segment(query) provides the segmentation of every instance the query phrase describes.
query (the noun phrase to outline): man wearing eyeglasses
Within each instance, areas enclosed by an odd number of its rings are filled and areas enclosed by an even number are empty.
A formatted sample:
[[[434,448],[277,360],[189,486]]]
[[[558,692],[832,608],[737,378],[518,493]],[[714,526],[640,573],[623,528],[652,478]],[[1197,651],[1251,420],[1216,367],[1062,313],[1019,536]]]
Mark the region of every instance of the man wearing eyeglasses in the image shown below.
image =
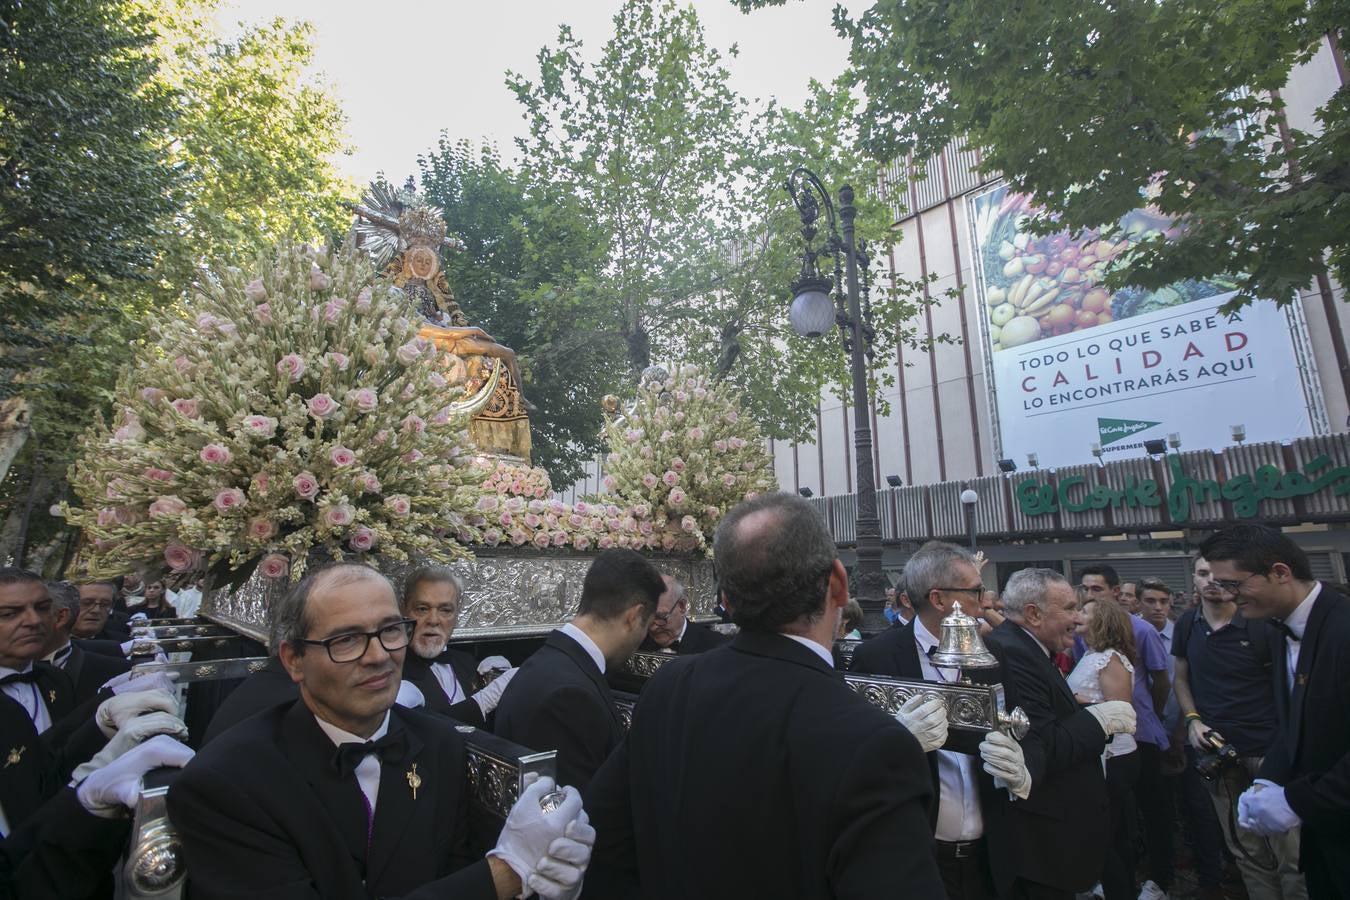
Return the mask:
[[[117,593],[116,585],[109,581],[96,581],[79,585],[79,611],[71,627],[71,637],[86,641],[86,649],[109,654],[121,655],[120,645],[130,638],[129,632],[119,623],[113,621],[112,613]]]
[[[400,613],[391,584],[374,570],[358,565],[335,565],[307,576],[273,610],[282,640],[279,659],[300,690],[300,700],[274,707],[233,727],[199,752],[170,790],[167,807],[183,843],[193,898],[205,899],[249,896],[359,900],[374,896],[498,900],[525,895],[574,898],[594,837],[575,789],[566,788],[557,808],[547,813],[539,802],[553,787],[552,779],[539,779],[522,792],[488,858],[472,861],[469,847],[469,799],[463,738],[446,718],[393,706],[413,623]]]
[[[1277,716],[1272,680],[1272,642],[1261,623],[1248,620],[1236,604],[1232,584],[1220,584],[1207,557],[1197,556],[1193,564],[1193,583],[1201,605],[1186,611],[1176,623],[1172,649],[1175,660],[1175,693],[1185,724],[1188,760],[1193,766],[1224,746],[1235,749],[1240,763],[1219,767],[1205,783],[1226,843],[1234,856],[1250,897],[1258,899],[1305,897],[1297,870],[1298,850],[1297,839],[1268,840],[1235,826],[1237,797],[1250,785],[1275,736]]]
[[[72,641],[71,627],[80,611],[78,590],[68,581],[48,584],[48,594],[53,604],[53,629],[42,659],[64,670],[73,683],[75,701],[77,705],[92,699],[108,680],[129,670],[131,666],[125,658],[88,652],[81,642]]]
[[[1254,783],[1238,800],[1238,825],[1273,842],[1301,840],[1300,865],[1306,877],[1307,894],[1314,899],[1350,896],[1350,685],[1350,601],[1331,586],[1315,580],[1306,553],[1285,534],[1263,525],[1240,525],[1214,534],[1200,548],[1213,567],[1216,583],[1249,618],[1267,620],[1278,727]]]
[[[666,589],[658,599],[657,608],[645,638],[639,649],[645,651],[660,651],[684,655],[703,652],[715,648],[725,642],[725,637],[703,625],[690,621],[687,616],[687,601],[685,587],[670,575],[662,574],[662,578]]]

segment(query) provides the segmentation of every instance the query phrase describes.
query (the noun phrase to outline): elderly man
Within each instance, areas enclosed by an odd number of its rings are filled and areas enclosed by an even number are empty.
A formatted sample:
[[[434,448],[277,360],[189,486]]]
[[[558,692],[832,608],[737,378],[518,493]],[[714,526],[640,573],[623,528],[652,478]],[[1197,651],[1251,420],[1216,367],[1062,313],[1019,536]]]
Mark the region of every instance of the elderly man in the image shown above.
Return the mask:
[[[586,795],[602,836],[586,889],[586,897],[658,900],[709,898],[943,896],[926,809],[932,795],[919,744],[894,719],[847,688],[832,667],[831,646],[848,593],[848,579],[826,526],[812,505],[791,494],[763,494],[732,509],[716,529],[715,550],[724,598],[741,630],[722,650],[677,659],[662,667],[643,689],[627,738],[599,772]]]
[[[181,835],[194,897],[204,899],[249,896],[359,900],[374,896],[481,898],[512,898],[534,890],[547,897],[574,897],[593,837],[575,790],[568,787],[555,810],[546,812],[540,802],[554,784],[543,778],[525,790],[509,815],[497,845],[484,860],[469,861],[468,790],[464,739],[445,718],[394,706],[413,623],[401,615],[391,584],[370,567],[336,564],[308,575],[274,610],[283,637],[279,659],[300,689],[300,699],[271,709],[234,726],[201,751],[169,791],[169,812]]]
[[[1109,834],[1107,793],[1101,757],[1107,740],[1116,733],[1133,733],[1135,722],[1134,708],[1125,701],[1109,701],[1081,708],[1052,660],[1054,655],[1070,648],[1081,618],[1074,589],[1061,574],[1050,569],[1030,568],[1013,573],[1002,595],[1005,619],[985,640],[989,648],[1000,660],[1007,707],[1021,706],[1032,725],[1022,744],[1034,788],[1027,799],[1001,805],[990,831],[995,880],[1001,896],[1020,898],[1071,898],[1075,892],[1089,889],[1101,876]]]
[[[117,587],[112,581],[96,581],[79,584],[79,612],[71,626],[71,637],[110,645],[108,652],[120,654],[120,644],[128,640],[130,636],[128,631],[118,623],[112,622],[111,615],[117,595]],[[103,652],[101,648],[96,652]]]
[[[1200,546],[1212,568],[1216,585],[1252,621],[1266,619],[1278,727],[1253,784],[1238,799],[1238,822],[1242,829],[1278,842],[1299,834],[1301,845],[1299,864],[1305,876],[1307,895],[1315,900],[1350,897],[1350,762],[1350,601],[1333,586],[1315,580],[1306,553],[1284,533],[1262,525],[1241,525],[1215,533]],[[1285,898],[1292,894],[1288,878],[1283,880]]]
[[[672,576],[663,574],[662,579],[666,589],[658,599],[657,608],[645,638],[639,648],[645,651],[659,651],[682,654],[698,653],[715,648],[726,642],[724,636],[703,625],[690,621],[687,616],[687,603],[685,587]]]
[[[426,566],[412,572],[404,584],[403,612],[416,623],[403,670],[403,679],[418,687],[425,699],[427,709],[447,715],[464,723],[482,727],[495,708],[516,670],[502,657],[491,657],[480,664],[466,651],[448,648],[448,642],[457,625],[462,586],[460,579],[444,567]],[[504,672],[481,690],[473,692],[477,675],[499,665]]]
[[[79,704],[92,699],[106,682],[130,669],[130,664],[125,658],[89,652],[78,643],[71,640],[71,628],[80,612],[78,588],[66,582],[48,584],[48,593],[52,601],[53,623],[51,635],[43,655],[43,660],[63,669],[73,682],[75,703]]]
[[[943,702],[915,695],[896,716],[915,734],[926,753],[937,801],[931,808],[939,866],[949,900],[991,900],[995,895],[985,824],[998,790],[991,774],[1024,799],[1032,787],[1020,746],[1011,738],[993,731],[983,740],[969,732],[948,732]],[[934,667],[928,658],[938,645],[942,619],[958,606],[969,616],[980,617],[985,590],[971,553],[950,543],[935,541],[925,544],[906,564],[905,575],[910,601],[917,613],[910,623],[886,631],[856,648],[851,669],[864,673],[935,682],[951,682],[961,676],[959,671]]]
[[[605,550],[594,559],[584,579],[578,612],[573,620],[550,634],[543,646],[526,660],[506,690],[497,709],[495,732],[505,738],[535,750],[558,750],[557,769],[561,780],[584,787],[623,737],[622,724],[604,673],[622,666],[636,650],[647,633],[660,596],[666,588],[657,570],[639,554],[627,549]]]

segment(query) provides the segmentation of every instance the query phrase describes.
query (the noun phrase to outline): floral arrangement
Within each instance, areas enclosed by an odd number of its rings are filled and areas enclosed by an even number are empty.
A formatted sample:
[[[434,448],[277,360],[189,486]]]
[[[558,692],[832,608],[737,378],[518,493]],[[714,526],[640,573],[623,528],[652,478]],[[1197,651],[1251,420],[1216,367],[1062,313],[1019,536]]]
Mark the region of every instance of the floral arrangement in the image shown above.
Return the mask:
[[[441,561],[469,554],[461,545],[482,538],[468,520],[484,477],[467,452],[466,420],[447,404],[461,393],[446,376],[453,360],[417,336],[414,313],[400,291],[375,279],[366,255],[350,244],[333,254],[303,246],[282,246],[252,274],[232,268],[204,278],[194,291],[189,316],[152,327],[146,356],[122,377],[116,395],[116,421],[88,432],[71,480],[84,506],[62,511],[94,541],[86,565],[96,575],[164,566],[178,573],[206,567],[238,583],[256,564],[266,577],[298,579],[315,548],[335,558],[373,553],[402,560],[414,554]]]
[[[552,491],[551,483],[547,470],[510,462],[504,459],[483,456],[475,458],[474,464],[486,473],[481,486],[483,493],[506,497],[523,497],[528,500],[547,498]]]
[[[742,411],[737,394],[724,384],[711,380],[695,366],[681,366],[671,376],[659,370],[644,378],[635,404],[624,418],[610,420],[605,427],[610,449],[604,487],[628,504],[640,531],[648,516],[663,549],[688,550],[705,549],[716,524],[730,507],[761,492],[778,490],[773,467],[757,424]]]

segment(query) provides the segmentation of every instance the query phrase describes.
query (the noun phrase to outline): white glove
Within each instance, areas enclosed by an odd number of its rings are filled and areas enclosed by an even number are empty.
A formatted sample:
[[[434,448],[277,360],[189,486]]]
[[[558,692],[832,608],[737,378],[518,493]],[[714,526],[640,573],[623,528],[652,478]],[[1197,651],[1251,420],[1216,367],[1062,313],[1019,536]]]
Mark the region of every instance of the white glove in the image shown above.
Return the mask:
[[[144,714],[158,711],[176,716],[179,710],[177,700],[170,691],[158,690],[146,690],[115,695],[99,705],[95,715],[96,724],[106,737],[111,738],[129,721]],[[142,680],[151,681],[151,677]]]
[[[1006,787],[1012,795],[1024,800],[1029,796],[1032,778],[1026,765],[1023,751],[1019,743],[1011,737],[997,731],[990,731],[978,747],[979,757],[984,761],[983,770],[994,777],[996,787]]]
[[[948,731],[948,722],[945,704],[938,698],[928,698],[923,694],[915,694],[900,707],[895,717],[917,740],[925,753],[938,749],[946,742]]]
[[[1250,788],[1238,797],[1238,824],[1242,828],[1263,836],[1274,836],[1283,834],[1301,825],[1301,819],[1288,804],[1284,788],[1266,779],[1257,779]]]
[[[484,675],[495,670],[508,670],[512,668],[511,662],[505,657],[498,655],[494,655],[484,659],[478,664],[477,671],[479,675]]]
[[[511,667],[471,697],[479,706],[485,717],[494,710],[507,686],[518,670]]]
[[[1132,704],[1126,701],[1115,700],[1102,702],[1086,707],[1087,712],[1094,716],[1108,738],[1116,734],[1134,734],[1136,726],[1136,714]]]
[[[101,686],[101,690],[111,690],[115,695],[151,691],[160,691],[172,693],[176,690],[175,682],[179,676],[177,672],[168,672],[162,671],[151,674],[137,674],[133,678],[133,671],[128,671],[110,679]]]
[[[411,709],[425,706],[425,697],[421,690],[414,684],[406,680],[402,680],[395,701],[397,705]]]
[[[564,836],[555,840],[550,844],[547,855],[540,861],[536,872],[530,875],[524,886],[547,900],[574,900],[580,894],[584,873],[590,859],[596,833],[583,809],[575,820],[569,823],[564,831]]]
[[[546,862],[554,842],[566,835],[568,826],[581,816],[583,810],[580,792],[569,786],[561,789],[565,794],[563,801],[552,812],[544,812],[540,806],[540,799],[555,789],[555,779],[544,777],[534,781],[525,788],[511,809],[503,826],[496,847],[487,854],[501,859],[519,876],[523,885],[528,885],[531,876],[535,875],[541,863]]]
[[[78,782],[89,774],[121,756],[152,736],[164,734],[183,740],[188,739],[188,731],[184,721],[174,714],[159,711],[155,711],[130,719],[93,758],[77,767],[72,777],[72,783]]]
[[[182,767],[193,757],[194,752],[184,744],[168,736],[160,735],[149,740],[94,772],[82,781],[77,788],[77,799],[85,809],[96,816],[114,818],[121,814],[123,808],[134,809],[141,789],[142,778],[147,772],[163,766]]]

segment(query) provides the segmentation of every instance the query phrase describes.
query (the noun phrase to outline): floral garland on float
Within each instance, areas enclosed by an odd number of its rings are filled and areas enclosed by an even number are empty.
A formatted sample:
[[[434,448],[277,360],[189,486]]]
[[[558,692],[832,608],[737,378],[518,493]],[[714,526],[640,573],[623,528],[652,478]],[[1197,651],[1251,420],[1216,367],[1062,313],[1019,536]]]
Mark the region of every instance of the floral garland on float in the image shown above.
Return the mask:
[[[401,291],[375,279],[367,255],[350,244],[331,255],[302,245],[281,246],[251,274],[232,268],[205,277],[194,289],[188,316],[151,327],[144,358],[123,375],[115,396],[116,420],[87,432],[71,480],[83,507],[62,507],[69,521],[93,540],[84,563],[92,574],[116,574],[142,568],[167,568],[177,573],[208,568],[218,582],[242,583],[256,565],[266,577],[299,579],[312,552],[338,558],[375,554],[404,561],[414,555],[442,562],[470,555],[463,545],[482,538],[468,520],[484,477],[467,452],[467,417],[450,406],[452,359],[418,337],[413,315]]]

